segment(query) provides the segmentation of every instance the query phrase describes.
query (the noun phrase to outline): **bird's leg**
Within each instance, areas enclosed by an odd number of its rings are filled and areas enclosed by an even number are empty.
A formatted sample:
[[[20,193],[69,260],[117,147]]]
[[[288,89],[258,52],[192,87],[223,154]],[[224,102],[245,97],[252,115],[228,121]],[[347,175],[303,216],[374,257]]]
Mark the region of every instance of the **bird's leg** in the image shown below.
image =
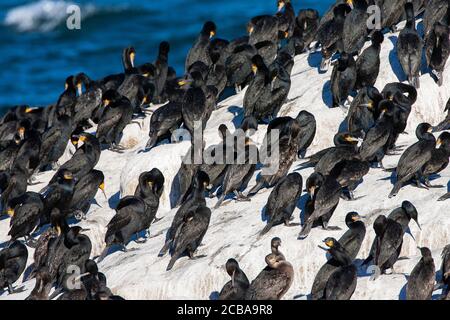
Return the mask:
[[[421,189],[425,189],[427,190],[430,189],[426,186],[422,185],[420,175],[417,173],[416,172],[415,179],[416,187]]]
[[[323,72],[327,72],[329,68],[331,62],[331,58],[324,58],[323,56],[320,66],[320,71]]]
[[[340,227],[334,226],[329,226],[327,221],[322,221],[322,226],[323,230],[331,231],[335,231],[342,230]]]
[[[13,294],[14,292],[13,288],[11,284],[11,283],[8,282],[8,292],[9,294]]]
[[[123,149],[119,149],[122,148],[118,146],[114,143],[111,143],[110,145],[110,149],[109,150],[113,152],[120,153],[124,153]]]
[[[239,202],[248,202],[252,200],[250,198],[243,195],[242,192],[238,191],[235,190],[234,193],[236,197],[236,201]]]
[[[31,186],[37,185],[41,183],[40,181],[35,181],[37,180],[35,175],[33,174],[34,175],[30,175],[32,176],[28,179],[27,184]]]
[[[156,223],[162,220],[164,218],[162,217],[155,217],[155,218],[152,223]]]
[[[201,255],[195,256],[195,251],[190,249],[188,249],[188,254],[190,259],[193,260],[198,260],[198,259],[206,257],[206,255]]]
[[[424,185],[429,188],[444,188],[444,186],[442,185],[432,185],[429,180],[429,177],[426,177],[424,180]]]
[[[134,120],[130,122],[133,124],[137,124],[139,127],[141,131],[142,129],[142,125],[140,121]]]
[[[289,221],[292,219],[285,219],[284,223],[286,227],[294,227],[302,225],[299,223],[293,223]]]

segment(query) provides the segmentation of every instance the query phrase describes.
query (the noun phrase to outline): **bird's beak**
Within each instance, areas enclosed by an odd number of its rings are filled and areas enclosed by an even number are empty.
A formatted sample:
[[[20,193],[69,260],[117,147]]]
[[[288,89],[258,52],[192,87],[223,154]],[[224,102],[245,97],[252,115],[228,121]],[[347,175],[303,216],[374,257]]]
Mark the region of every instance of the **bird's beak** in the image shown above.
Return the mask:
[[[178,85],[181,86],[185,86],[188,82],[185,80],[180,80],[179,82],[178,80]]]
[[[348,137],[345,137],[345,140],[349,142],[359,142],[360,139],[350,136],[346,136]]]
[[[148,104],[149,101],[148,96],[144,96],[143,100],[142,101],[141,106]]]
[[[106,99],[103,101],[103,106],[106,107],[110,104],[110,100]]]
[[[27,107],[25,111],[25,113],[31,113],[34,109],[35,108]]]
[[[433,127],[430,127],[427,131],[428,133],[432,133],[433,131]]]
[[[364,104],[360,104],[359,106],[361,107],[365,107],[369,109],[373,109],[374,104],[372,100],[371,99],[368,103]]]
[[[91,273],[87,272],[83,274],[81,274],[74,279],[74,281],[80,281],[81,279],[82,278],[89,275]]]
[[[82,83],[78,83],[77,86],[79,96],[83,95],[82,94]]]
[[[12,208],[8,208],[7,213],[11,218],[14,217],[14,213],[15,213],[13,209]]]
[[[215,31],[211,31],[210,34],[210,38],[213,38],[216,34],[216,32]]]
[[[247,28],[247,30],[250,36],[253,32],[254,30],[254,28],[255,27],[251,26]]]
[[[439,137],[436,143],[436,147],[439,148],[441,146],[442,142],[442,141]]]
[[[107,200],[107,196],[105,190],[105,184],[103,181],[99,186],[99,188],[102,192],[106,200]]]
[[[257,66],[253,64],[252,67],[252,71],[256,76],[257,70],[258,72],[258,67]]]
[[[235,270],[234,270],[231,277],[232,285],[233,289],[234,288],[235,280]]]
[[[362,219],[358,216],[353,216],[352,219],[352,221],[359,221]]]
[[[420,224],[416,219],[416,223],[420,231],[422,231],[422,229]]]
[[[57,234],[59,237],[62,233],[61,227],[58,225],[56,227]]]
[[[135,53],[133,52],[131,53],[130,54],[130,59],[132,67],[134,68]]]
[[[71,143],[75,146],[79,145],[78,144],[78,141],[80,140],[72,139],[71,138]]]
[[[351,7],[349,8],[354,9],[354,7],[353,0],[347,0],[346,3]]]
[[[283,1],[279,1],[278,4],[278,12],[279,12],[284,8],[285,4]]]
[[[25,129],[24,127],[20,127],[18,130],[19,135],[22,141],[24,138]]]
[[[82,232],[86,232],[91,230],[88,228],[83,228],[79,231]]]
[[[308,189],[308,193],[311,198],[313,198],[315,191],[316,188],[314,187],[312,187]]]

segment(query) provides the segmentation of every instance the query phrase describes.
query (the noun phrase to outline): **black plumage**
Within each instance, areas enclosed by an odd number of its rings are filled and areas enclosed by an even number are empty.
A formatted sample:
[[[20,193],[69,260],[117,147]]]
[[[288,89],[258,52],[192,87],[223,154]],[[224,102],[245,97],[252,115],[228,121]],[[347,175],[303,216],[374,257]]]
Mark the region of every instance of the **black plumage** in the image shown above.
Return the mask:
[[[42,143],[40,148],[39,159],[39,167],[45,170],[48,166],[55,167],[58,160],[64,153],[71,136],[72,132],[72,121],[70,117],[66,115],[63,115],[55,118],[53,126],[42,135]]]
[[[223,287],[219,294],[219,300],[244,300],[246,292],[249,287],[250,283],[245,273],[240,267],[238,263],[235,259],[229,259],[226,264],[225,267],[228,274],[231,278]]]
[[[17,281],[24,271],[26,266],[28,255],[28,251],[25,245],[18,241],[14,241],[7,247],[0,251],[0,288],[4,289],[4,287],[8,289],[9,294],[13,294],[13,284]]]
[[[434,290],[435,274],[435,267],[433,258],[430,250],[426,247],[420,248],[422,257],[412,271],[408,279],[406,287],[406,300],[431,300],[432,294]]]
[[[352,55],[344,52],[340,57],[337,64],[334,66],[333,71],[331,77],[331,88],[332,96],[333,100],[332,107],[345,107],[348,97],[355,86],[357,78],[357,70],[355,61]]]
[[[344,23],[342,35],[343,51],[349,53],[354,54],[358,54],[364,45],[368,31],[367,22],[369,18],[369,14],[367,12],[367,5],[366,0],[351,0],[352,9],[347,15]]]
[[[172,255],[171,259],[166,269],[167,271],[171,270],[176,261],[183,253],[187,252],[191,260],[194,259],[194,253],[200,245],[207,230],[210,222],[211,214],[211,210],[204,206],[198,206],[186,213],[183,220],[178,228],[171,245]]]
[[[356,257],[360,249],[366,233],[366,229],[364,223],[360,220],[361,218],[357,212],[350,212],[346,215],[345,222],[349,229],[341,237],[338,241],[344,249],[351,261],[353,261]],[[335,259],[332,256],[319,270],[315,277],[311,291],[311,299],[314,300],[324,299],[325,292],[325,288],[330,277],[339,267],[339,262]]]
[[[200,61],[204,63],[208,66],[212,64],[209,56],[207,50],[210,40],[216,33],[216,26],[213,22],[209,21],[204,24],[202,29],[200,33],[192,47],[189,52],[186,59],[185,65],[185,69],[187,72],[189,68],[194,62]]]
[[[74,178],[78,181],[92,170],[97,164],[100,157],[101,150],[99,140],[94,136],[88,133],[81,133],[81,134],[72,136],[71,139],[72,143],[76,145],[77,149],[71,158],[62,165],[55,174],[52,178],[49,183],[50,184],[54,183],[63,170],[67,170],[71,172]],[[80,142],[83,144],[80,147]]]
[[[450,7],[447,3],[447,18],[445,23],[440,22],[436,22],[433,27],[425,38],[425,50],[427,64],[431,70],[432,73],[435,77],[439,86],[442,86],[443,82],[443,72],[447,61],[450,55],[450,39],[449,41],[450,33],[449,25],[450,19]]]
[[[301,131],[300,124],[297,120],[290,117],[280,117],[270,121],[264,141],[259,153],[260,161],[263,165],[263,167],[260,178],[256,186],[249,191],[249,195],[255,194],[264,187],[271,187],[277,184],[282,178],[286,176],[297,156],[299,151],[299,136]]]
[[[256,165],[258,162],[258,148],[250,142],[250,138],[245,137],[245,146],[244,150],[238,150],[236,161],[234,164],[228,164],[223,180],[221,191],[222,193],[215,206],[216,209],[221,205],[227,195],[234,192],[237,201],[247,201],[250,199],[242,194],[243,189],[248,183],[256,169]]]
[[[355,89],[360,89],[367,86],[374,86],[378,77],[380,65],[380,57],[381,43],[383,42],[384,38],[383,34],[379,31],[375,31],[372,35],[371,40],[372,44],[361,53],[358,58],[356,62],[357,78],[355,85]]]
[[[336,164],[344,160],[351,160],[357,155],[358,151],[358,143],[361,140],[349,133],[345,132],[338,134],[334,137],[334,142],[336,146],[325,150],[328,150],[322,154],[320,158],[315,165],[314,171],[321,174],[325,175],[329,174]]]
[[[287,227],[291,225],[290,221],[293,213],[301,196],[303,183],[301,175],[297,173],[291,173],[279,181],[270,194],[265,209],[266,207],[265,213],[268,218],[267,226],[259,233],[262,235],[268,232],[273,226],[284,223]]]
[[[364,138],[368,132],[375,124],[379,116],[379,103],[384,99],[376,87],[368,86],[359,90],[357,96],[353,100],[350,106],[347,116],[347,127],[349,132],[358,137]]]
[[[375,219],[373,226],[376,236],[372,244],[369,256],[364,262],[365,265],[372,261],[372,264],[378,267],[383,274],[388,269],[392,269],[399,257],[403,241],[403,236],[404,232],[401,224],[390,218],[386,218],[384,215],[380,215]]]
[[[430,133],[432,129],[431,124],[423,123],[417,127],[416,134],[419,139],[420,140],[405,150],[398,163],[396,170],[396,182],[389,196],[390,197],[394,197],[407,182],[414,177],[418,180],[420,176],[419,170],[432,158],[432,152],[435,148],[436,144],[436,138]]]
[[[191,212],[197,207],[206,207],[205,195],[205,191],[210,182],[208,175],[202,171],[198,171],[195,176],[192,187],[192,191],[186,198],[180,207],[177,211],[173,219],[170,227],[167,233],[165,245],[163,247],[160,251],[159,256],[164,256],[170,248],[175,238],[178,229],[185,219],[189,212]]]
[[[328,229],[328,221],[324,221],[323,217],[331,217],[331,216],[339,203],[342,186],[332,177],[326,176],[321,178],[321,184],[318,186],[314,185],[307,191],[314,200],[314,210],[310,216],[305,221],[298,237],[300,239],[305,239],[309,234],[314,225],[314,222],[322,217],[322,225],[324,229]],[[318,189],[317,193],[314,189]],[[320,178],[320,174],[317,174]]]
[[[161,141],[165,139],[169,139],[170,141],[173,132],[180,127],[183,121],[182,110],[181,104],[176,102],[170,102],[165,105],[160,107],[152,114],[150,122],[150,127],[149,136],[150,138],[147,143],[146,149],[150,149],[157,145]]]
[[[352,259],[349,257],[344,248],[338,241],[332,238],[328,238],[323,241],[329,247],[328,251],[339,266],[331,275],[327,281],[324,293],[324,300],[350,300],[356,288],[357,282],[357,270],[353,263]]]
[[[407,23],[404,29],[400,33],[397,42],[397,55],[404,72],[408,79],[409,83],[416,88],[420,87],[419,75],[420,71],[422,56],[423,45],[423,40],[418,33],[416,29],[415,22],[414,12],[412,3],[409,2],[405,4],[405,8],[407,15]]]
[[[429,181],[430,176],[441,172],[448,167],[449,163],[450,155],[450,132],[443,132],[438,138],[436,145],[439,148],[432,150],[431,158],[421,169],[421,175],[424,180],[425,185],[428,187],[433,187]]]
[[[26,240],[38,225],[44,206],[41,195],[34,192],[27,192],[17,198],[10,200],[8,204],[8,212],[11,216],[9,236],[11,236],[11,241],[14,241],[24,236]]]
[[[424,35],[426,39],[432,31],[436,23],[445,21],[449,4],[447,0],[429,0],[425,7],[424,17],[423,15]]]
[[[303,110],[299,112],[296,118],[300,125],[300,128],[298,144],[298,155],[303,158],[305,157],[307,150],[311,145],[315,137],[317,124],[316,120],[313,114]]]
[[[140,197],[126,196],[120,200],[115,210],[116,213],[108,224],[107,227],[107,231],[105,235],[105,239],[106,247],[99,259],[99,261],[103,260],[108,253],[110,247],[114,245],[120,245],[125,252],[126,250],[125,245],[130,241],[131,237],[145,230],[145,226],[149,224],[149,218],[146,214],[146,206],[144,201]]]
[[[73,195],[70,202],[68,206],[70,213],[74,215],[78,220],[85,219],[87,213],[99,189],[103,192],[105,199],[107,199],[104,189],[105,187],[104,181],[105,179],[103,172],[95,169],[90,172],[77,181],[74,187]]]
[[[320,67],[322,71],[326,71],[328,68],[330,59],[337,50],[342,50],[342,37],[346,15],[350,11],[350,7],[346,4],[340,4],[335,6],[333,10],[333,17],[325,21],[320,23],[317,33],[317,38],[322,46],[322,61]]]
[[[105,109],[100,119],[96,134],[96,138],[99,139],[100,143],[107,143],[112,149],[116,149],[120,141],[121,136],[125,126],[131,122],[133,113],[133,108],[129,100],[115,91],[106,91],[102,98]]]
[[[356,159],[350,160],[345,160],[338,163],[331,171],[329,175],[330,176],[336,179],[336,180],[341,186],[343,188],[347,190],[349,194],[349,198],[353,200],[354,199],[353,192],[356,188],[358,184],[362,181],[363,177],[367,175],[370,169],[370,165],[369,162]]]

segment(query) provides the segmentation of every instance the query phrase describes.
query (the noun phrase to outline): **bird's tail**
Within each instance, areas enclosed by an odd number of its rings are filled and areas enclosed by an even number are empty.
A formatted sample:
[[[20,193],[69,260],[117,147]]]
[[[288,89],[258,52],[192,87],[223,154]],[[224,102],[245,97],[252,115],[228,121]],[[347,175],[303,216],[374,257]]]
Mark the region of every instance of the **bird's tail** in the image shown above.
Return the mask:
[[[220,207],[225,198],[225,194],[223,194],[219,199],[214,207],[216,209]]]
[[[102,252],[97,261],[97,263],[99,263],[108,255],[109,249],[109,247],[108,244]]]
[[[397,182],[394,186],[390,194],[389,193],[389,198],[392,198],[396,196],[400,190],[402,186],[402,183],[401,182]]]
[[[171,241],[169,240],[167,240],[164,245],[162,249],[160,251],[158,255],[158,257],[163,257],[168,251],[170,247]]]
[[[173,252],[175,253],[173,254],[169,263],[166,269],[166,271],[170,271],[173,267],[178,258],[179,254],[177,252]]]
[[[248,196],[250,196],[254,195],[260,191],[264,186],[264,180],[262,179],[260,179],[258,183],[248,192]]]
[[[298,239],[301,240],[306,239],[308,236],[313,226],[313,222],[314,222],[310,217],[305,223],[300,233],[299,234]]]
[[[268,222],[266,226],[264,228],[260,233],[259,236],[263,236],[264,235],[268,232],[270,231],[273,226],[273,222],[271,221],[269,222]]]

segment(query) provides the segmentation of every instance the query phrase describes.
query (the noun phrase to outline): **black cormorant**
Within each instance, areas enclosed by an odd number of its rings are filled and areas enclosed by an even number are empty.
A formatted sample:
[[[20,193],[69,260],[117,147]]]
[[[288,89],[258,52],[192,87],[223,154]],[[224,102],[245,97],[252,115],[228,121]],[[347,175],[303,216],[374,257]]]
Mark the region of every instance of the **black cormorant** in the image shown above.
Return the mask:
[[[250,284],[248,279],[246,275],[240,267],[238,263],[235,259],[229,259],[226,263],[225,267],[228,274],[231,278],[231,280],[225,284],[219,294],[219,300],[244,300],[246,292]]]

